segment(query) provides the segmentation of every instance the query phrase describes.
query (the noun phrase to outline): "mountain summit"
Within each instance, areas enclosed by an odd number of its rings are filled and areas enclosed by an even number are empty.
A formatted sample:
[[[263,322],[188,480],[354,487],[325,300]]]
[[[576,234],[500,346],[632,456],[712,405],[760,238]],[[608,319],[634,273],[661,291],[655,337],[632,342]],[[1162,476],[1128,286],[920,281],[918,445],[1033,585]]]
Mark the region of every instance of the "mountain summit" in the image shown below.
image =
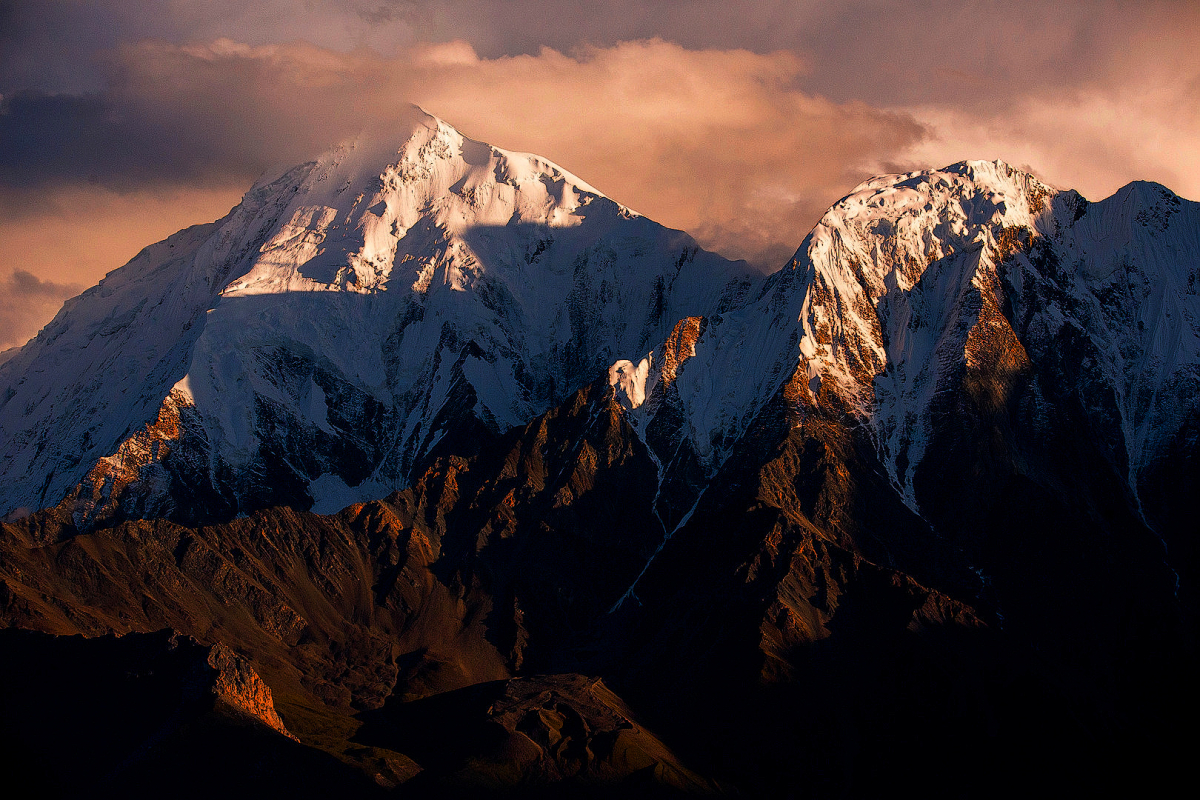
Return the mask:
[[[1130,184],[1108,199],[1091,205],[1075,191],[1060,192],[1001,162],[963,162],[944,169],[871,179],[834,205],[806,238],[790,264],[771,277],[748,303],[705,323],[704,334],[688,352],[688,363],[670,366],[686,443],[711,473],[768,400],[783,390],[803,408],[833,409],[866,426],[894,487],[913,511],[921,508],[918,486],[922,460],[945,423],[954,424],[951,397],[960,392],[988,392],[987,402],[1010,403],[1028,376],[1053,368],[1064,385],[1036,390],[1078,393],[1089,425],[1105,434],[1108,455],[1139,504],[1141,476],[1167,453],[1181,428],[1200,414],[1200,241],[1200,208],[1155,184]],[[618,381],[635,416],[651,416],[657,406],[639,407],[655,382],[653,357]]]

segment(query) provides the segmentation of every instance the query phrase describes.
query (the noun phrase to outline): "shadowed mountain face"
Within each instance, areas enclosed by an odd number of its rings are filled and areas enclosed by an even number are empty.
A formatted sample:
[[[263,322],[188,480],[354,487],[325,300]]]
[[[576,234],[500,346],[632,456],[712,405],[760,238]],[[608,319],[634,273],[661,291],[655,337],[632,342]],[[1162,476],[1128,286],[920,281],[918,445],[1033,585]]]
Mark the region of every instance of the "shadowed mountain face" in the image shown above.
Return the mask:
[[[1156,185],[1134,184],[1095,204],[995,162],[869,180],[829,210],[785,269],[761,281],[620,207],[547,162],[474,143],[434,120],[393,155],[362,143],[258,186],[227,219],[158,244],[76,303],[3,369],[7,503],[44,509],[6,522],[0,542],[0,624],[61,637],[4,631],[7,742],[28,775],[49,775],[55,758],[19,755],[78,746],[49,720],[124,713],[127,728],[51,783],[61,793],[134,791],[169,772],[349,794],[611,796],[732,793],[751,796],[1008,795],[1029,786],[1146,789],[1181,773],[1184,742],[1172,733],[1197,710],[1187,689],[1196,668],[1196,549],[1189,500],[1198,480],[1200,211]],[[90,676],[69,694],[54,692],[65,662]],[[74,371],[93,352],[108,366]],[[155,275],[176,287],[155,300]]]

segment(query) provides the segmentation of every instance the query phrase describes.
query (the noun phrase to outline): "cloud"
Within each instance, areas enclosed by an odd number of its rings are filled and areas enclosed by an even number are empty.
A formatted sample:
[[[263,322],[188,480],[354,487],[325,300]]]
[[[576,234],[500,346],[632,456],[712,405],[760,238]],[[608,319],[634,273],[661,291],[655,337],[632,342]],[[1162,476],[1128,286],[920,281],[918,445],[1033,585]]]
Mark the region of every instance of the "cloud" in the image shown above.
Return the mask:
[[[145,127],[142,120],[120,114],[109,98],[96,94],[78,96],[56,95],[35,91],[21,91],[4,98],[0,106],[0,140],[6,144],[0,151],[0,184],[8,188],[25,188],[44,184],[97,183],[128,185],[144,182],[155,175],[169,172],[179,180],[196,180],[198,167],[204,163],[206,154],[192,148],[180,149],[162,137],[163,131]]]
[[[300,41],[340,52],[368,46],[385,55],[416,41],[407,19],[420,20],[426,16],[418,4],[375,0],[195,0],[0,0],[0,93],[9,94],[22,89],[59,93],[77,93],[104,90],[108,76],[100,66],[106,55],[125,44],[153,40],[179,45],[231,37],[255,45]]]
[[[708,246],[780,267],[779,252],[791,253],[822,212],[851,186],[921,139],[925,130],[906,114],[884,112],[859,103],[836,103],[801,91],[795,84],[807,65],[786,51],[762,55],[744,51],[693,51],[658,40],[623,43],[611,48],[585,48],[568,55],[545,49],[537,55],[468,62],[452,70],[426,70],[411,90],[422,106],[460,126],[467,133],[502,146],[536,151],[573,171],[614,198],[663,223],[694,232]]]
[[[0,157],[0,184],[9,189],[64,185],[88,180],[121,192],[157,185],[220,185],[249,180],[271,164],[299,162],[366,127],[402,128],[411,100],[473,136],[508,148],[534,151],[554,160],[617,199],[666,224],[696,232],[706,245],[762,261],[796,245],[826,206],[853,184],[921,139],[925,130],[905,113],[881,111],[858,102],[836,103],[798,89],[807,62],[788,52],[690,50],[658,39],[579,49],[569,54],[545,48],[539,54],[483,59],[465,42],[414,46],[389,59],[367,50],[341,53],[301,43],[253,47],[228,40],[180,46],[150,41],[123,48],[108,61],[109,89],[99,94],[67,96],[25,92],[6,99],[0,114],[0,136],[13,144]]]
[[[0,307],[0,351],[22,344],[50,319],[61,306],[64,300],[80,292],[83,286],[75,284],[61,284],[39,279],[27,270],[17,269],[4,278],[0,278],[0,294],[7,299]]]
[[[951,161],[966,158],[1002,158],[1016,165],[1029,165],[1054,185],[1078,189],[1090,199],[1102,199],[1132,180],[1155,180],[1188,198],[1200,200],[1200,61],[1181,52],[1179,42],[1165,39],[1155,45],[1156,58],[1139,58],[1136,54],[1150,49],[1135,31],[1126,38],[1129,51],[1116,61],[1110,74],[1077,87],[1046,86],[1015,92],[1000,105],[966,106],[942,102],[900,108],[925,123],[933,134],[913,148],[910,158],[918,162]]]
[[[219,0],[163,3],[132,0],[0,0],[0,276],[21,268],[53,283],[91,282],[146,243],[188,223],[215,218],[264,169],[305,159],[366,127],[403,129],[409,102],[416,102],[476,138],[549,157],[616,199],[665,224],[689,230],[707,246],[773,268],[784,262],[826,207],[871,173],[944,165],[965,158],[1002,158],[1096,198],[1135,178],[1156,179],[1188,197],[1200,197],[1200,60],[1200,6],[1192,2],[919,2],[900,9],[884,0],[832,3],[803,0],[737,4],[714,0],[571,0],[498,3],[481,0]],[[88,240],[101,226],[124,233],[102,246]]]
[[[25,342],[53,317],[62,300],[93,284],[107,272],[130,260],[141,248],[187,226],[223,216],[238,200],[245,186],[200,190],[193,187],[176,187],[120,194],[97,186],[87,185],[39,193],[35,211],[0,214],[0,349]]]
[[[81,289],[77,286],[58,284],[48,281],[41,280],[32,274],[24,270],[15,270],[9,278],[5,287],[8,296],[21,300],[27,300],[33,298],[47,298],[60,300]]]
[[[380,62],[376,57],[343,56],[306,45],[252,48],[225,39],[208,45],[177,47],[154,41],[122,48],[105,61],[109,86],[102,92],[74,95],[25,90],[3,98],[0,111],[0,187],[9,189],[91,183],[126,191],[157,185],[212,185],[247,180],[275,161],[295,162],[306,158],[371,120],[380,121],[408,113],[402,103],[368,109],[356,101],[361,82],[371,79],[366,64]]]
[[[0,94],[23,88],[60,92],[104,88],[90,55],[125,43],[154,39],[178,45],[227,38],[260,45],[302,40],[340,53],[367,46],[389,56],[416,42],[468,41],[483,58],[538,54],[544,46],[566,53],[583,46],[612,47],[621,42],[659,38],[692,50],[747,50],[762,54],[785,49],[811,60],[812,68],[805,81],[806,90],[840,101],[855,99],[877,105],[990,102],[1023,91],[1104,82],[1131,61],[1187,62],[1200,35],[1200,6],[1192,0],[1064,0],[1050,4],[1040,0],[927,0],[899,5],[892,0],[771,0],[736,4],[723,0],[523,0],[519,3],[483,0],[172,0],[0,0]]]

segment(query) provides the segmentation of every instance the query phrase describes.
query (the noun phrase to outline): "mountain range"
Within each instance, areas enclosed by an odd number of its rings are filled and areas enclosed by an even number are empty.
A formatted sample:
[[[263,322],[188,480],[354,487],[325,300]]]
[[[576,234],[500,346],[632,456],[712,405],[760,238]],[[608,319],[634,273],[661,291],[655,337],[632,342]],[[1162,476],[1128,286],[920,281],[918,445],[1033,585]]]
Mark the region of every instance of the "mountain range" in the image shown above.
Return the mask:
[[[407,133],[364,136],[259,181],[224,219],[170,236],[68,303],[36,337],[0,365],[0,616],[9,768],[55,793],[143,794],[164,782],[198,796],[238,785],[273,794],[658,796],[696,793],[750,796],[1008,795],[1033,781],[1049,790],[1144,789],[1183,774],[1196,654],[1198,564],[1192,499],[1200,488],[1200,207],[1153,183],[1133,183],[1097,203],[997,161],[869,179],[829,209],[783,268],[764,276],[628,209],[547,160],[478,143],[423,113]]]

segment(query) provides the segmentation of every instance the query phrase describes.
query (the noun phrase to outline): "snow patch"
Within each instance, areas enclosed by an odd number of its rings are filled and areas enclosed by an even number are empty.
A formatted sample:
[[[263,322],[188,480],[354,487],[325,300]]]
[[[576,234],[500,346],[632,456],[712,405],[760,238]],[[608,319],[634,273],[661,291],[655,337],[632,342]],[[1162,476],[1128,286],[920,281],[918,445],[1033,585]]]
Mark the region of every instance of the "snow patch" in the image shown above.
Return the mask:
[[[309,483],[308,490],[313,500],[312,512],[325,515],[334,514],[351,505],[381,498],[387,495],[391,490],[387,484],[371,480],[365,481],[357,486],[351,487],[340,477],[331,473],[326,473]]]
[[[194,397],[190,385],[190,379],[188,375],[184,375],[181,379],[172,386],[171,392],[179,392],[190,402],[194,402]]]
[[[618,396],[625,407],[631,409],[636,409],[645,402],[647,395],[647,379],[650,373],[653,354],[649,354],[646,358],[642,359],[636,367],[630,360],[620,360],[614,363],[608,370],[608,384],[617,388]]]

